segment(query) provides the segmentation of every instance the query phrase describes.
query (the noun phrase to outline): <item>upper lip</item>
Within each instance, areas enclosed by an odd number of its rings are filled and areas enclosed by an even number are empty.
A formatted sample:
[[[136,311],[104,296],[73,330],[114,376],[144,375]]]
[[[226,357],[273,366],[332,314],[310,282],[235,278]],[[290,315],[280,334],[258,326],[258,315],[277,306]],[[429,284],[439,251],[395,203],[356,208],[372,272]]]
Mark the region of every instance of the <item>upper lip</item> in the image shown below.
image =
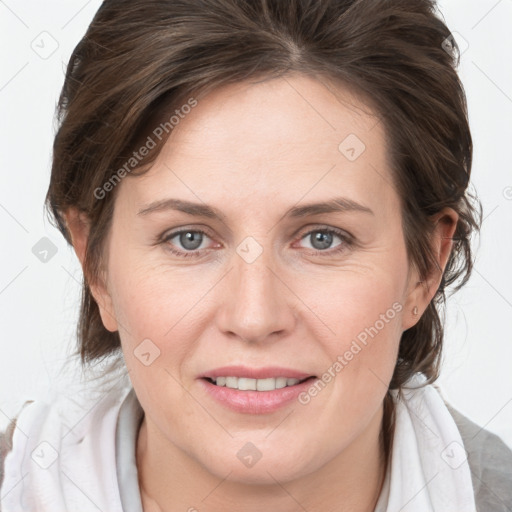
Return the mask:
[[[252,368],[244,366],[226,366],[213,369],[205,372],[198,376],[201,378],[209,378],[213,379],[218,377],[231,376],[258,379],[283,377],[300,379],[299,380],[313,376],[313,375],[289,368],[279,367],[270,367]]]

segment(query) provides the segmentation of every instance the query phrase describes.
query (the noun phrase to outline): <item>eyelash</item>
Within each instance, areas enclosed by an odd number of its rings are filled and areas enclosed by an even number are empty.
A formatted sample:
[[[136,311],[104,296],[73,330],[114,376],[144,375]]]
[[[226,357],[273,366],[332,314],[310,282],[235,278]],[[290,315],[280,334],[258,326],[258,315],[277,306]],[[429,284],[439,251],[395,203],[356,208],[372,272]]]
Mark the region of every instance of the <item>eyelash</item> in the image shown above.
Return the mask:
[[[323,227],[324,228],[316,228],[302,234],[298,239],[301,240],[312,233],[318,232],[337,235],[343,242],[339,247],[329,250],[320,250],[310,249],[314,255],[327,255],[331,256],[342,252],[348,249],[354,245],[354,241],[352,237],[344,232],[336,229]],[[173,238],[182,233],[192,232],[193,233],[199,233],[210,237],[206,231],[199,229],[182,229],[168,234],[167,236],[164,235],[160,243],[166,244]],[[173,254],[182,257],[198,257],[202,256],[201,250],[187,251],[179,251],[169,247],[166,249]]]

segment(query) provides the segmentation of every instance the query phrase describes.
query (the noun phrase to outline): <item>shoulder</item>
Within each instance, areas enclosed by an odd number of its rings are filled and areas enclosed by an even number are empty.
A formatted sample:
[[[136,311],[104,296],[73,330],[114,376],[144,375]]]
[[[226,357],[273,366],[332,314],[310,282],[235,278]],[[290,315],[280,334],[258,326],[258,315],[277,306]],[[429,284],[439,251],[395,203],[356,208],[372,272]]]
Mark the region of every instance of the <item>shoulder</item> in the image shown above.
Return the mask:
[[[466,451],[475,493],[475,499],[478,512],[512,512],[512,450],[502,441],[500,437],[473,422],[449,404],[446,403],[448,409],[455,421],[460,432]]]
[[[76,495],[79,491],[60,479],[60,472],[64,463],[67,476],[74,482],[83,482],[104,506],[103,510],[115,509],[116,494],[104,494],[100,482],[103,477],[115,480],[115,447],[113,442],[119,408],[128,390],[119,380],[118,385],[105,387],[84,387],[82,393],[73,391],[65,394],[52,394],[25,402],[5,432],[0,432],[0,486],[3,496],[0,509],[7,508],[22,499],[34,506],[30,510],[40,510],[61,509],[52,501],[49,507],[47,500],[68,500],[71,504],[86,498]],[[91,476],[82,470],[86,468],[101,468]],[[21,474],[25,485],[18,486]],[[36,461],[32,455],[43,458]],[[69,460],[75,461],[69,466]],[[89,510],[85,505],[82,510]]]

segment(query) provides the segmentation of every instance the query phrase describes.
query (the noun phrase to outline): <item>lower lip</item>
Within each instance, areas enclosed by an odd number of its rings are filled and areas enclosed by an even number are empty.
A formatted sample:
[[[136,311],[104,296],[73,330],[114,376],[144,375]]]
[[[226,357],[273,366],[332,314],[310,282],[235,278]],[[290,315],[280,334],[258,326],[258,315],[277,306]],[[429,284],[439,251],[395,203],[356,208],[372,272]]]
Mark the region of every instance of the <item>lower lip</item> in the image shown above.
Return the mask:
[[[222,386],[218,386],[205,379],[201,378],[199,380],[205,391],[217,401],[226,407],[238,413],[257,414],[271,413],[289,404],[297,399],[298,395],[310,387],[316,378],[310,378],[303,382],[296,385],[270,391],[243,391]]]

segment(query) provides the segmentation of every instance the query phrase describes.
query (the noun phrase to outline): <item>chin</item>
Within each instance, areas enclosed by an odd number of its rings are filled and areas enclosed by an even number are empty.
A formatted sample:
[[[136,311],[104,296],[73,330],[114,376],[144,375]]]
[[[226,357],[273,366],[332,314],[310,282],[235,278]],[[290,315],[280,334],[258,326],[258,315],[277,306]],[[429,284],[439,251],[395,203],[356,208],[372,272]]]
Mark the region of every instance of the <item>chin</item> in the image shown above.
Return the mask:
[[[198,459],[205,469],[210,473],[221,479],[243,484],[260,485],[275,485],[276,481],[284,483],[306,476],[315,469],[310,463],[306,463],[302,457],[298,457],[300,450],[294,449],[289,453],[283,453],[276,449],[272,450],[268,447],[261,451],[249,442],[234,451],[230,448],[227,448],[217,455],[210,454],[211,459],[207,461]],[[228,457],[226,453],[234,453],[234,457]]]

